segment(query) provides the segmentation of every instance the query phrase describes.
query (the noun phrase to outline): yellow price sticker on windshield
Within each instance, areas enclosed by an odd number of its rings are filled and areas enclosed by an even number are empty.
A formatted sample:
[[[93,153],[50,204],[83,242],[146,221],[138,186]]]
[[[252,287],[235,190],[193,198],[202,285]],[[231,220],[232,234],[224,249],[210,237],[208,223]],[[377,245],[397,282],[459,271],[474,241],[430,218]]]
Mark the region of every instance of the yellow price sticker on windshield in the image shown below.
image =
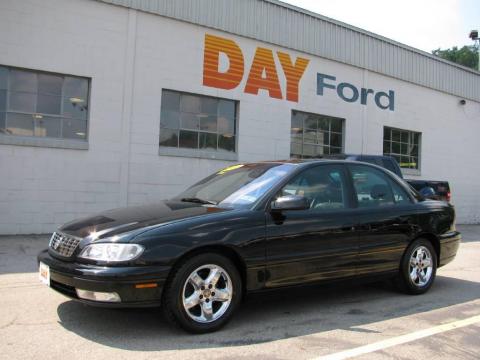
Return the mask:
[[[221,175],[226,173],[227,172],[240,168],[244,166],[243,164],[237,164],[239,165],[234,165],[223,169],[217,173],[217,175]]]

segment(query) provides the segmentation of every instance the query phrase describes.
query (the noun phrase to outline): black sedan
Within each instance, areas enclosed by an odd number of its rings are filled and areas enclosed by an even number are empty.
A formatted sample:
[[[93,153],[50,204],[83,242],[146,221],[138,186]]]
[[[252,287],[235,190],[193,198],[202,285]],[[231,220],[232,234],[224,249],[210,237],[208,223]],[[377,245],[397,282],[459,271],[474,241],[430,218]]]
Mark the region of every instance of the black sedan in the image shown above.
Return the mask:
[[[461,237],[454,224],[454,208],[448,203],[424,199],[393,173],[371,164],[334,160],[311,161],[278,161],[241,164],[228,167],[200,181],[175,198],[150,205],[117,209],[66,224],[53,234],[48,248],[38,255],[40,279],[52,288],[69,297],[88,304],[116,307],[162,306],[167,319],[191,332],[200,333],[217,330],[229,320],[246,293],[266,289],[358,277],[392,277],[402,290],[410,294],[425,293],[433,284],[437,268],[454,260]]]

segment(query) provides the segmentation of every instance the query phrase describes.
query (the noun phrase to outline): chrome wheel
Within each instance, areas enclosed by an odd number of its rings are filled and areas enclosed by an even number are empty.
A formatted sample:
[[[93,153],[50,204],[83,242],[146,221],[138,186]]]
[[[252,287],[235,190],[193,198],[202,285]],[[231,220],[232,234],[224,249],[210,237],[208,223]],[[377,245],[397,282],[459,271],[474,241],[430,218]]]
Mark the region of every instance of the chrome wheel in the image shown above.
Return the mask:
[[[412,253],[409,264],[409,268],[410,278],[413,284],[419,287],[425,286],[429,281],[432,275],[433,269],[433,261],[432,256],[428,248],[424,246],[417,246]]]
[[[210,323],[220,318],[227,310],[231,303],[233,291],[232,283],[229,275],[222,267],[212,264],[208,264],[200,267],[193,271],[188,277],[183,287],[182,298],[184,310],[190,318],[199,323]]]

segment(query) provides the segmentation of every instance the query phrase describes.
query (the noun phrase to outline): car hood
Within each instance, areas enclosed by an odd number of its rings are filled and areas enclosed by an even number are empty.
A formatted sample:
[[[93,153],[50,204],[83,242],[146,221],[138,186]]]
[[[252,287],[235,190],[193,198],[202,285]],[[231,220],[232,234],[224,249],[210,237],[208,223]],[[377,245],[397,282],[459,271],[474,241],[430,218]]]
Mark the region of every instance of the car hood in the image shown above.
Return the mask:
[[[85,218],[73,221],[66,224],[59,228],[61,232],[81,238],[89,237],[93,240],[99,239],[127,233],[137,233],[145,228],[163,224],[178,220],[199,216],[211,213],[227,211],[228,209],[221,208],[214,206],[192,203],[176,201],[162,201],[157,203],[147,205],[121,208],[110,210]]]

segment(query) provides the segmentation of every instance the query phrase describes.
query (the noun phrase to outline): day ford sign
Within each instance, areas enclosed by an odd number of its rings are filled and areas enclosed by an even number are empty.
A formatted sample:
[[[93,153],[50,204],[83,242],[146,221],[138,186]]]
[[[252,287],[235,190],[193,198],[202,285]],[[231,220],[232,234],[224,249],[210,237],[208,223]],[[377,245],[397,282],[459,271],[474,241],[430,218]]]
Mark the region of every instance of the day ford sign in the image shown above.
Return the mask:
[[[275,52],[267,48],[257,47],[251,64],[246,64],[242,49],[234,40],[217,36],[206,34],[204,42],[203,85],[220,89],[231,90],[238,87],[246,74],[246,83],[243,91],[257,96],[260,90],[267,92],[270,97],[295,102],[299,102],[299,90],[304,73],[310,63],[309,59],[298,57],[294,59],[287,53],[279,51]],[[336,76],[321,73],[317,73],[317,95],[321,96],[330,91],[334,93],[342,100],[348,103],[358,103],[362,105],[373,103],[380,109],[394,111],[395,94],[393,90],[383,91],[378,91],[368,88],[360,88],[348,82],[337,82]],[[227,68],[220,69],[220,55],[229,60]],[[281,82],[285,82],[285,93],[282,92]],[[281,68],[277,68],[276,57]]]
[[[330,75],[318,73],[317,76],[317,94],[323,96],[326,89],[336,90],[337,95],[344,101],[351,103],[359,102],[363,105],[367,105],[369,100],[369,94],[378,108],[386,110],[386,109],[394,111],[394,96],[395,94],[393,90],[389,90],[388,93],[382,91],[376,92],[375,90],[368,88],[363,88],[359,89],[355,86],[347,82],[342,82],[337,85],[336,82],[336,77]]]

